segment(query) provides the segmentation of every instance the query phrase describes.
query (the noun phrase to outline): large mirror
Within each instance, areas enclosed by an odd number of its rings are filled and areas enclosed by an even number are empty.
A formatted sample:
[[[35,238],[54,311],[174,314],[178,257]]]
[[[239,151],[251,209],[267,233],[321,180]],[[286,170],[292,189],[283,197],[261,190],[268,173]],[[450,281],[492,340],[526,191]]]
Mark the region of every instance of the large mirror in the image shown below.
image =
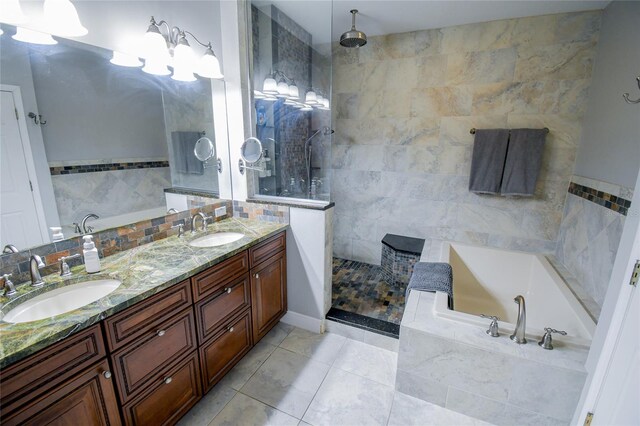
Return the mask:
[[[196,81],[184,82],[145,73],[141,69],[113,65],[111,51],[75,41],[58,38],[56,45],[41,45],[21,42],[13,39],[16,29],[3,23],[0,39],[0,80],[2,97],[1,162],[1,245],[12,244],[21,250],[52,241],[51,227],[61,226],[65,239],[87,231],[97,231],[164,215],[168,209],[165,193],[186,189],[216,198],[220,190],[215,147],[228,143],[225,137],[216,138],[212,91],[221,93],[224,103],[224,81],[198,77]]]

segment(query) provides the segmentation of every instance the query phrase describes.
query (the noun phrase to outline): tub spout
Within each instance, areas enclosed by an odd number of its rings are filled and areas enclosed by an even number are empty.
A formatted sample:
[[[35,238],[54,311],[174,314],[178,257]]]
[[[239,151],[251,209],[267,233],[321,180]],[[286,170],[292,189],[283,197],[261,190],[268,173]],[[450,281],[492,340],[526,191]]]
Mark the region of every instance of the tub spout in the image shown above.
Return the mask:
[[[519,295],[514,298],[514,302],[518,304],[518,314],[516,326],[514,333],[509,337],[514,341],[519,344],[526,344],[527,342],[525,337],[526,323],[526,314],[525,301],[523,295]]]

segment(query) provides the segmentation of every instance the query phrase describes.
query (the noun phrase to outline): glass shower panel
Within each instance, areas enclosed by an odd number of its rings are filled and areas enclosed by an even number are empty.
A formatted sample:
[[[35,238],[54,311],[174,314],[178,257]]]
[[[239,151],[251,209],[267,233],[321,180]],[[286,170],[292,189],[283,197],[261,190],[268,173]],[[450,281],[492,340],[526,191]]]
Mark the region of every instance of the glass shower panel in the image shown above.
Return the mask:
[[[271,196],[329,201],[330,196],[331,126],[331,2],[321,1],[298,2],[284,1],[252,1],[249,16],[251,30],[251,55],[253,91],[252,102],[254,109],[255,135],[263,144],[263,158],[255,166],[257,170],[250,170],[250,192],[255,196]]]

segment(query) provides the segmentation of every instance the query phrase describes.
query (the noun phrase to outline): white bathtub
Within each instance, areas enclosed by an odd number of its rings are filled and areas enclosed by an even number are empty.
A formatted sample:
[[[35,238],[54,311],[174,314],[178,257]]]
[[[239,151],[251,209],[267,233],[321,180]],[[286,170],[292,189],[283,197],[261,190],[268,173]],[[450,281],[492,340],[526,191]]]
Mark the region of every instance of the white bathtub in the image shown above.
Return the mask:
[[[440,317],[488,328],[489,321],[478,316],[482,314],[500,316],[499,324],[501,332],[511,334],[515,327],[518,307],[513,298],[518,295],[524,296],[526,308],[526,332],[530,343],[535,343],[543,333],[545,326],[566,331],[568,336],[553,335],[553,337],[566,343],[589,346],[595,329],[595,323],[545,257],[541,255],[445,242],[442,248],[440,261],[450,263],[453,269],[454,285],[454,310],[448,309],[447,294],[438,292],[436,295],[435,314]]]

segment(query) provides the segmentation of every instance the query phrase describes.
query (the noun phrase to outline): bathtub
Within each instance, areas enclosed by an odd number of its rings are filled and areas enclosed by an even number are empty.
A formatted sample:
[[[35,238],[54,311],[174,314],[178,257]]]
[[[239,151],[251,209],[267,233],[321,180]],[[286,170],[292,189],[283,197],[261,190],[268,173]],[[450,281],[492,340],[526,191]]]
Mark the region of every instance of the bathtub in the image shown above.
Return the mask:
[[[489,320],[479,317],[480,314],[495,315],[500,318],[499,325],[501,333],[511,334],[515,328],[518,307],[513,298],[518,295],[524,296],[526,307],[526,332],[529,343],[537,342],[544,333],[543,328],[548,327],[568,332],[567,336],[553,335],[554,339],[561,340],[565,343],[583,346],[590,346],[596,324],[572,293],[567,285],[543,255],[497,249],[450,242],[444,242],[442,248],[440,261],[450,263],[453,270],[454,310],[448,308],[448,297],[445,293],[437,292],[434,306],[435,316],[464,323],[472,324],[488,328]]]

